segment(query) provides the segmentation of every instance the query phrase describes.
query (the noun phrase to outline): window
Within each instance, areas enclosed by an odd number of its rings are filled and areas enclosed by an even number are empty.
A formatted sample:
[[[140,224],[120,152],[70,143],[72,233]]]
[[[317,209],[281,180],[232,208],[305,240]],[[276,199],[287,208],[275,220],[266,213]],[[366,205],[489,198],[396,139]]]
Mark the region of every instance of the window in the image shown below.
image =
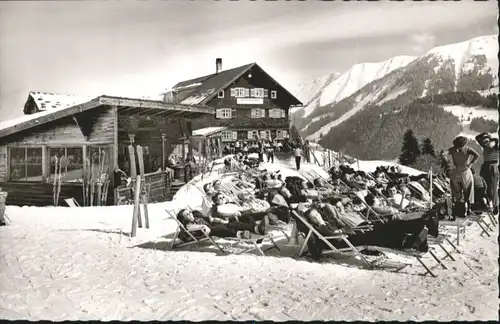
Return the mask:
[[[260,118],[265,117],[265,111],[266,110],[258,108],[255,108],[251,109],[251,118]],[[263,112],[264,114],[262,114]]]
[[[287,130],[277,130],[276,137],[278,139],[283,139],[287,137]]]
[[[55,174],[61,173],[61,182],[79,182],[83,181],[83,151],[82,147],[59,147],[57,148],[49,148],[50,164],[49,173],[50,171],[48,182],[53,181]],[[92,159],[92,169],[99,170],[99,158],[96,159],[98,160]],[[57,158],[57,170],[56,167],[56,156]],[[105,172],[108,172],[106,168]]]
[[[249,89],[244,88],[240,87],[235,87],[237,88],[231,88],[231,97],[237,97],[235,98],[244,97],[248,97],[250,92]]]
[[[228,119],[232,118],[232,112],[231,108],[219,108],[221,109],[216,109],[216,118],[221,119]]]
[[[277,97],[277,91],[275,90],[271,90],[271,99],[276,99]]]
[[[272,118],[284,118],[285,116],[285,110],[281,109],[277,109],[276,108],[269,110],[269,117]]]
[[[224,98],[224,90],[223,90],[218,93],[218,98]]]
[[[222,132],[221,133],[221,139],[223,142],[232,141],[233,137],[232,131],[224,131]]]
[[[253,97],[260,98],[264,98],[264,92],[265,92],[263,88],[252,88],[254,89],[250,89],[250,96]]]
[[[42,181],[42,148],[15,148],[11,147],[10,150],[10,181]]]
[[[258,139],[258,131],[248,131],[248,138],[249,140]]]

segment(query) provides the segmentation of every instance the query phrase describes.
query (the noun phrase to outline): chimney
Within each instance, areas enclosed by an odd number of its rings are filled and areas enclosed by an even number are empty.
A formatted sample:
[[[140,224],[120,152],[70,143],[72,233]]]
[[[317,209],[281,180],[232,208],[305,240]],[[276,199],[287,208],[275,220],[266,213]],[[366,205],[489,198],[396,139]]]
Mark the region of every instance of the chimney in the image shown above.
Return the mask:
[[[218,74],[222,69],[222,58],[216,58],[216,74]]]

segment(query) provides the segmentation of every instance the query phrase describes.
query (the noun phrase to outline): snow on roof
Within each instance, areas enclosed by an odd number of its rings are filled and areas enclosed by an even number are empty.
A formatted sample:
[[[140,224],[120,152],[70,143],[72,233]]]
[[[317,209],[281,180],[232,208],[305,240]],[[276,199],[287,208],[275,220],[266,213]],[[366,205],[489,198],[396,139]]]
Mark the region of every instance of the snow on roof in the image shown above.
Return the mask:
[[[41,112],[47,109],[52,109],[65,108],[73,106],[89,101],[94,98],[88,96],[84,96],[66,95],[50,93],[42,92],[30,92],[29,94],[34,100],[37,107]]]
[[[180,86],[174,89],[174,91],[183,90],[190,88],[193,88],[201,85],[203,83],[195,82],[197,83],[193,83],[182,86]]]
[[[204,128],[193,131],[192,135],[195,136],[207,136],[223,131],[227,129],[227,127],[206,127],[208,128]]]
[[[193,95],[186,98],[179,103],[181,104],[190,105],[199,104],[208,97],[213,94],[216,90],[215,88],[211,88],[201,92],[197,92]]]

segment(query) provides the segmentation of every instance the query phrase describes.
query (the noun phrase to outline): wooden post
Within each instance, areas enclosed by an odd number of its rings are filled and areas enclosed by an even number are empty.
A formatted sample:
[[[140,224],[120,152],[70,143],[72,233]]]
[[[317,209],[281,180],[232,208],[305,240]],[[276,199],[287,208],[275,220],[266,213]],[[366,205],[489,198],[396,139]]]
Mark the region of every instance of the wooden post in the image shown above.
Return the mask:
[[[218,158],[222,157],[222,143],[221,138],[220,136],[216,138],[217,144],[217,156]]]
[[[118,129],[118,107],[113,105],[113,132],[114,130],[113,137],[113,143],[111,147],[112,151],[110,155],[109,172],[111,183],[114,189],[113,192],[113,204],[116,205],[118,204],[118,193],[117,188],[119,184],[115,184],[115,180],[114,173],[115,170],[118,166],[119,146]],[[106,199],[107,201],[107,196]]]
[[[164,133],[161,134],[162,146],[162,165],[162,171],[164,171],[166,170],[166,166],[165,162],[166,158],[166,147],[165,149],[166,134]]]
[[[182,150],[181,148],[182,159],[181,163],[184,163],[184,161],[186,158],[186,146],[185,148],[186,142],[186,138],[183,137],[182,140]]]
[[[42,182],[44,182],[45,183],[49,177],[49,172],[50,160],[50,156],[48,160],[47,158],[49,156],[47,155],[48,151],[48,149],[46,145],[42,145]]]
[[[131,236],[134,237],[136,236],[139,215],[140,202],[141,190],[141,178],[139,174],[136,178],[136,185],[134,195],[134,201],[133,218],[132,223]]]

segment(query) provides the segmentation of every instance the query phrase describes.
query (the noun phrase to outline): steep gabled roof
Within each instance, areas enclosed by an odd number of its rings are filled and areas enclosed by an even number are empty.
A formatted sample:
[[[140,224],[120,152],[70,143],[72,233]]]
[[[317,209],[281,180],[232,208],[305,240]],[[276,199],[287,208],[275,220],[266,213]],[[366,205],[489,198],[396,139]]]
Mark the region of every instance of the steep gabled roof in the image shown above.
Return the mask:
[[[24,109],[25,114],[29,113],[30,110],[34,105],[37,109],[37,111],[44,111],[54,109],[59,109],[77,105],[88,101],[94,98],[91,97],[59,94],[41,92],[37,92],[31,91],[25,104]]]
[[[227,88],[232,83],[242,76],[252,68],[256,67],[262,71],[265,75],[285,91],[292,99],[293,105],[302,105],[302,103],[292,94],[282,86],[256,63],[252,63],[224,71],[180,82],[175,85],[171,90],[186,91],[187,93],[183,99],[178,103],[188,105],[193,104],[204,105],[213,98],[221,91]]]
[[[252,67],[257,64],[255,63],[249,64],[212,74],[180,82],[173,87],[173,90],[180,90],[193,87],[192,92],[189,93],[187,98],[183,99],[179,104],[205,104],[214,97],[222,90],[240,77]]]

